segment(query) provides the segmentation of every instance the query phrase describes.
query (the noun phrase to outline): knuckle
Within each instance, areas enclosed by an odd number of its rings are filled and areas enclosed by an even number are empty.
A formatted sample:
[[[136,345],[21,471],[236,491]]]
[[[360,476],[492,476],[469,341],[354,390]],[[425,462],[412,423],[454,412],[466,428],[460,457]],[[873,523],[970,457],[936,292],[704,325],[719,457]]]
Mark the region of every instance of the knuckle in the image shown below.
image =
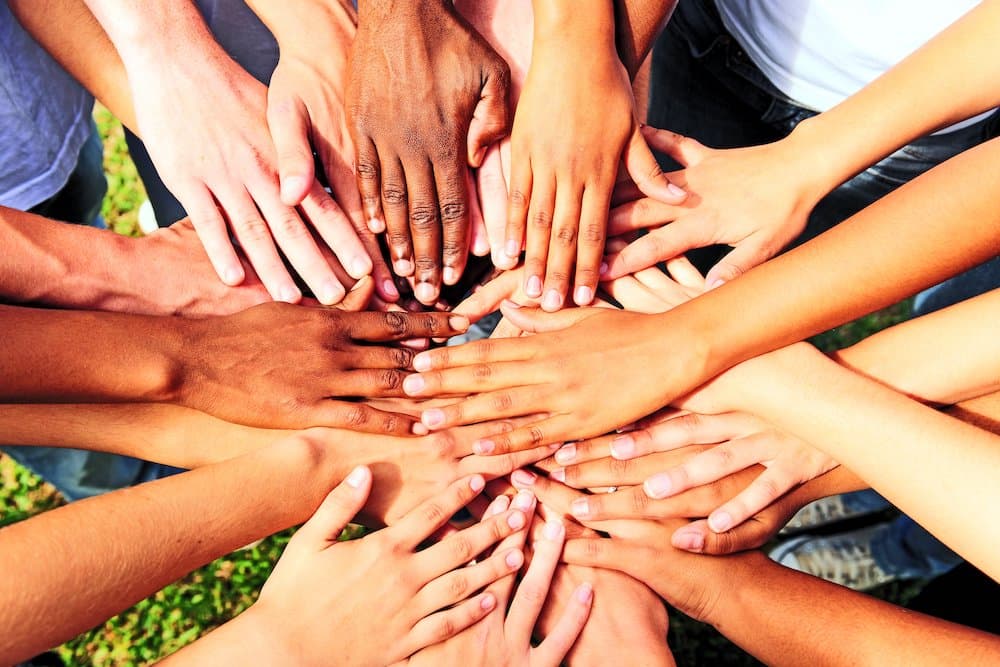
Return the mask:
[[[276,219],[271,221],[271,228],[273,233],[282,238],[292,240],[297,240],[311,236],[302,221],[294,213],[289,212],[281,215]]]
[[[531,218],[532,225],[536,228],[546,230],[550,229],[552,224],[552,216],[550,212],[544,210],[540,211],[536,211]]]
[[[450,547],[455,562],[466,563],[472,560],[476,555],[474,547],[468,538],[460,535],[453,538]]]
[[[605,231],[603,226],[595,223],[589,223],[583,227],[581,239],[589,245],[599,245],[605,240]]]
[[[464,598],[470,587],[470,583],[468,577],[463,573],[459,573],[454,575],[449,582],[448,591],[452,599],[459,599]]]
[[[418,256],[414,262],[415,270],[417,276],[426,276],[436,274],[437,264],[433,258],[425,256]]]
[[[252,242],[264,240],[270,238],[270,233],[264,223],[259,217],[251,215],[246,215],[237,221],[233,226],[240,236],[245,239]]]
[[[426,233],[432,231],[438,227],[439,221],[439,217],[437,208],[423,203],[415,203],[410,206],[409,215],[410,224],[416,231]]]
[[[380,371],[379,370],[376,384],[384,390],[393,391],[398,390],[402,384],[402,374],[398,371],[390,369],[384,369]]]
[[[390,358],[392,363],[399,368],[407,368],[411,366],[415,352],[409,349],[401,347],[396,347],[394,348],[390,348]]]
[[[383,419],[383,431],[387,433],[394,433],[399,430],[401,419],[396,415],[388,412]]]
[[[491,365],[487,363],[479,364],[473,367],[472,373],[474,378],[481,381],[490,379],[493,374],[493,369]]]
[[[611,458],[609,461],[610,472],[612,477],[619,480],[624,478],[632,469],[633,460],[630,459],[622,460]]]
[[[379,174],[379,170],[377,165],[373,160],[367,159],[358,159],[355,163],[355,171],[359,179],[366,181],[377,181]]]
[[[396,229],[390,229],[387,234],[387,240],[390,247],[395,248],[408,248],[410,244],[410,237],[407,231]]]
[[[448,515],[442,506],[434,501],[422,507],[422,517],[427,524],[435,525],[444,522],[448,517]]]
[[[460,200],[453,200],[445,202],[441,202],[440,215],[441,220],[446,223],[452,223],[459,222],[465,219],[467,215],[467,207],[464,201]]]
[[[362,405],[355,405],[347,409],[344,416],[345,423],[352,428],[358,428],[367,425],[369,420],[369,413]]]
[[[383,323],[387,331],[396,336],[405,335],[408,331],[408,321],[406,317],[403,313],[392,311],[382,313]]]
[[[500,414],[506,413],[512,409],[514,401],[510,393],[505,391],[496,394],[492,400],[492,407],[495,413]]]
[[[476,360],[480,362],[487,362],[492,358],[496,347],[495,342],[489,339],[484,339],[486,340],[476,341],[474,350]]]
[[[439,453],[443,457],[448,457],[457,448],[457,441],[455,435],[450,431],[445,430],[435,433],[432,437],[431,442],[433,446]]]
[[[635,487],[630,493],[630,499],[633,512],[639,516],[646,516],[649,509],[650,499],[642,489],[641,487]]]
[[[555,238],[558,244],[566,248],[571,247],[575,244],[577,236],[577,232],[576,228],[568,225],[564,226],[560,226],[556,231]]]
[[[438,333],[440,333],[443,326],[442,320],[436,317],[432,314],[427,314],[422,319],[421,323],[423,331],[427,332],[432,336]]]
[[[533,583],[522,584],[520,591],[526,601],[533,606],[543,604],[547,596],[548,590],[547,588]]]
[[[446,616],[438,620],[434,633],[438,642],[442,641],[451,637],[456,633],[456,628],[455,621],[450,616]]]
[[[528,206],[528,199],[523,191],[519,189],[512,189],[508,196],[508,205],[511,209],[522,210]]]
[[[407,199],[407,191],[404,184],[392,182],[383,182],[382,187],[382,197],[386,204],[393,206],[400,206],[405,204]]]
[[[544,434],[540,427],[535,426],[529,427],[529,433],[531,444],[536,447],[540,445],[544,439]]]

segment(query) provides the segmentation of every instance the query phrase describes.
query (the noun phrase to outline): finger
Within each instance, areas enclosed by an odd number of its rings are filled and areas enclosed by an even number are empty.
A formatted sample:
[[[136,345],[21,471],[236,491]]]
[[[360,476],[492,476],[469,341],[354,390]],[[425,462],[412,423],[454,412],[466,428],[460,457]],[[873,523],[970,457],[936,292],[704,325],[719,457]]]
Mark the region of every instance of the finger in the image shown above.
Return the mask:
[[[407,313],[395,311],[378,312],[370,311],[351,315],[348,321],[348,333],[352,339],[373,342],[382,342],[415,338],[436,337],[448,337],[467,331],[470,321],[463,316],[444,312]]]
[[[438,348],[418,354],[414,359],[414,367],[417,371],[424,372],[436,369],[455,367],[478,363],[521,360],[530,356],[531,351],[530,346],[521,341],[497,341],[486,339],[455,346]]]
[[[565,441],[567,432],[574,427],[574,417],[564,418],[556,417],[542,420],[513,430],[508,433],[497,434],[482,438],[473,443],[473,451],[480,455],[502,455],[513,452],[519,452]],[[529,407],[525,406],[523,414],[528,414]],[[537,404],[533,409],[536,414],[538,410]]]
[[[521,549],[503,549],[484,560],[473,565],[462,567],[437,577],[425,585],[414,597],[412,609],[421,617],[461,601],[474,592],[484,588],[520,569],[524,562],[524,555]],[[455,539],[454,535],[448,539]]]
[[[278,98],[270,88],[268,92],[267,121],[269,129],[277,154],[281,202],[290,208],[299,205],[305,197],[315,177],[314,162],[309,138],[310,132],[309,114],[302,100],[296,96]]]
[[[406,369],[411,366],[413,357],[416,353],[411,349],[395,346],[376,346],[362,345],[353,350],[350,359],[351,367],[356,370],[365,369]]]
[[[678,529],[671,537],[671,543],[675,548],[695,553],[702,553],[712,555],[726,555],[759,548],[774,537],[783,523],[770,520],[771,510],[757,515],[726,532],[716,533],[709,528],[707,520],[698,520]]]
[[[640,485],[649,475],[649,468],[642,458],[623,461],[609,458],[597,460],[555,469],[549,474],[551,478],[573,488],[580,489],[603,487],[615,487]]]
[[[265,223],[247,191],[241,188],[241,191],[219,195],[234,234],[247,258],[274,300],[296,303],[301,299],[301,292],[295,285],[279,256],[271,232]]]
[[[337,305],[340,309],[350,312],[357,312],[365,309],[374,293],[374,282],[370,276],[365,276],[353,285],[342,301]]]
[[[487,480],[505,476],[519,469],[536,463],[550,456],[552,452],[552,445],[547,445],[532,449],[493,456],[480,456],[476,455],[464,457],[459,466],[459,470],[464,473],[477,472],[484,475]]]
[[[659,129],[649,126],[643,126],[641,130],[642,135],[650,148],[656,151],[664,153],[686,168],[698,164],[709,154],[710,150],[694,139],[663,129]]]
[[[610,188],[600,184],[595,187],[589,187],[585,190],[579,226],[574,295],[574,302],[579,306],[591,305],[599,282],[604,251],[608,218]]]
[[[608,236],[616,236],[636,230],[662,226],[677,220],[682,216],[691,212],[689,207],[667,204],[651,198],[644,197],[623,204],[612,209],[609,216],[607,232]]]
[[[658,164],[637,126],[623,152],[623,163],[629,175],[638,187],[646,196],[651,197],[668,204],[676,205],[681,203],[687,198],[687,192],[675,184],[671,183]]]
[[[473,424],[483,421],[538,414],[538,404],[547,394],[546,390],[538,387],[519,387],[511,389],[504,389],[496,391],[487,391],[451,404],[426,410],[421,415],[420,422],[429,429],[434,430],[467,424]],[[410,378],[405,378],[404,383],[404,393],[409,390]],[[446,391],[445,394],[467,393]]]
[[[652,498],[665,498],[698,486],[710,483],[758,463],[752,444],[758,439],[753,436],[716,445],[705,452],[686,462],[673,468],[649,477],[643,484],[645,492]]]
[[[778,464],[767,467],[749,486],[709,515],[708,520],[709,528],[715,533],[723,533],[732,529],[770,506],[799,483],[799,479]]]
[[[385,217],[382,208],[382,192],[379,155],[374,144],[368,136],[357,136],[354,141],[357,152],[355,167],[357,186],[367,220],[368,229],[374,233],[380,233],[386,229]]]
[[[516,581],[516,573],[512,573],[495,581],[487,590],[496,596],[499,607],[506,610],[513,592],[514,585]],[[502,553],[514,549],[524,551],[527,538],[528,530],[520,530],[510,535],[497,545],[496,551]],[[515,493],[512,500],[517,500],[520,509],[530,521],[535,505],[535,500],[533,495],[529,493],[519,494]],[[512,498],[505,495],[500,495],[493,500],[484,518],[502,513],[510,506]],[[489,494],[492,482],[488,484],[484,495]]]
[[[501,304],[501,309],[505,317],[513,324],[524,331],[532,333],[538,333],[563,330],[589,317],[602,313],[605,309],[593,308],[578,308],[568,309],[553,313],[548,313],[536,308],[523,308],[511,301],[506,301]]]
[[[655,293],[631,275],[627,275],[603,283],[604,290],[627,310],[633,312],[652,314],[661,313],[668,309],[668,305]]]
[[[508,189],[507,218],[504,237],[503,252],[508,261],[496,265],[501,268],[512,268],[517,264],[524,243],[529,209],[532,200],[533,184],[533,176],[531,168],[529,154],[526,150],[518,151],[519,155],[513,155],[514,150],[512,147],[512,158],[511,175]]]
[[[505,318],[502,318],[492,333],[490,337],[494,339],[517,338],[526,335],[522,330],[518,328]]]
[[[327,391],[333,396],[345,398],[350,397],[377,398],[382,397],[403,397],[402,384],[407,375],[407,371],[390,369],[362,369],[348,371],[338,374],[335,384],[331,385]]]
[[[416,554],[413,562],[419,577],[424,581],[429,581],[476,559],[485,551],[516,531],[522,530],[526,527],[528,516],[521,510],[514,508],[475,524]],[[476,589],[466,589],[465,594]]]
[[[481,492],[486,484],[481,475],[473,475],[468,477],[464,477],[453,483],[442,493],[422,503],[402,517],[398,523],[386,529],[390,532],[387,536],[403,549],[414,549],[447,522],[453,515]]]
[[[396,275],[403,277],[412,276],[414,271],[412,242],[408,214],[408,183],[402,165],[396,157],[384,160],[381,166],[381,204],[385,219],[387,242],[393,270]]]
[[[508,64],[497,58],[490,61],[484,71],[485,77],[478,102],[474,110],[468,132],[468,160],[470,166],[477,167],[481,165],[488,147],[508,135],[510,122],[509,118],[508,95],[510,87],[510,74]]]
[[[505,624],[505,635],[510,638],[515,646],[525,646],[529,645],[534,627],[547,598],[553,574],[560,559],[566,533],[563,521],[554,519],[546,522],[542,532],[542,539],[533,541],[531,562],[516,590]]]
[[[533,659],[536,655],[540,664],[562,664],[566,656],[576,642],[585,626],[590,614],[593,602],[594,594],[593,586],[588,582],[584,582],[575,589],[568,605],[564,610],[555,627],[543,641],[534,649]]]
[[[508,195],[506,182],[504,178],[499,145],[495,145],[487,150],[484,160],[477,172],[477,179],[479,200],[491,250],[491,258],[496,267],[510,270],[516,263],[516,258],[505,254],[504,247],[507,213],[507,201]]]
[[[438,371],[415,374],[408,377],[404,385],[404,389],[407,395],[415,397],[429,397],[433,396],[467,394],[477,392],[481,393],[494,389],[527,386],[532,385],[532,378],[526,375],[522,365],[513,362],[478,364]],[[502,411],[504,406],[498,406]]]
[[[544,287],[541,305],[545,311],[554,312],[562,308],[569,290],[571,274],[576,257],[578,229],[583,192],[575,187],[564,183],[558,188],[551,229],[545,240],[546,244],[544,274]],[[528,275],[532,271],[531,254],[533,226],[529,230],[528,246],[529,250],[526,256],[525,268]],[[539,237],[542,230],[538,229]]]
[[[570,488],[563,484],[525,469],[521,469],[513,472],[510,477],[512,485],[519,490],[529,491],[536,496],[540,505],[545,507],[564,517],[572,517],[571,509],[575,501],[584,496],[580,491]]]
[[[452,313],[464,315],[472,321],[477,321],[486,315],[497,310],[503,301],[510,298],[518,291],[521,273],[517,271],[505,271],[480,287],[453,309]]]
[[[615,436],[605,436],[566,444],[556,451],[554,457],[556,462],[563,466],[608,458],[610,454],[610,444]]]
[[[458,282],[465,268],[470,242],[470,196],[473,191],[469,186],[470,174],[469,169],[459,155],[455,154],[447,161],[434,163],[433,172],[438,201],[441,239],[441,259],[443,266],[441,277],[445,285],[453,285]]]
[[[337,203],[323,188],[318,181],[313,181],[312,187],[301,206],[303,212],[322,239],[333,252],[347,273],[356,280],[370,274],[373,268],[373,262],[359,236],[368,231],[361,227],[356,227],[354,222],[348,217]]]
[[[336,428],[341,428],[368,433],[408,436],[412,434],[414,425],[418,421],[407,415],[380,410],[361,403],[324,399],[315,407],[304,413],[292,416],[288,423],[280,425],[295,428],[303,428],[315,426],[326,426]]]
[[[496,598],[491,592],[485,592],[448,609],[429,616],[416,623],[407,638],[406,654],[412,654],[425,647],[440,643],[456,635],[488,615],[496,606]]]
[[[475,178],[471,170],[466,169],[466,190],[469,194],[469,213],[470,217],[469,248],[473,255],[479,257],[484,257],[490,253],[489,238],[476,186]]]
[[[729,413],[718,415],[703,415],[695,413],[687,413],[643,429],[638,429],[618,435],[610,444],[612,457],[623,459],[628,459],[654,452],[663,452],[695,444],[711,444],[723,442],[753,431],[753,425],[749,423],[744,415],[739,413]]]
[[[677,283],[686,287],[703,291],[706,286],[706,279],[701,273],[690,261],[686,256],[681,255],[666,261],[666,268],[668,273]],[[662,272],[657,272],[658,276],[663,276]],[[665,276],[661,279],[666,280]]]
[[[569,564],[628,572],[629,563],[635,563],[637,559],[645,556],[640,549],[632,547],[627,541],[597,537],[572,539],[567,541],[563,551],[562,560]]]
[[[408,223],[413,246],[415,287],[414,295],[421,304],[430,305],[437,301],[440,292],[442,264],[442,218],[432,165],[423,158],[407,162],[404,166],[409,194]],[[459,199],[454,191],[449,191],[447,199],[441,202],[441,208],[448,207],[454,223],[456,217],[467,222],[467,216],[464,199]],[[463,248],[467,242],[464,232],[462,236]],[[459,183],[464,184],[461,174],[457,175]],[[451,188],[460,187],[455,183],[448,183]]]
[[[372,481],[371,471],[365,466],[358,466],[349,475],[328,494],[314,514],[296,533],[292,540],[304,543],[316,551],[322,550],[335,543],[345,527],[362,509],[370,492]]]
[[[736,247],[711,268],[706,277],[706,284],[709,289],[714,289],[741,276],[754,267],[767,261],[781,250],[781,246],[769,240],[754,234]]]
[[[609,260],[605,279],[611,279],[643,270],[663,261],[676,257],[694,248],[704,247],[715,243],[711,235],[710,226],[692,217],[687,217],[642,236]]]
[[[229,237],[227,224],[210,193],[202,185],[188,190],[178,197],[182,203],[217,274],[226,285],[237,286],[245,280],[245,271]]]
[[[535,171],[532,176],[532,197],[527,219],[523,273],[524,282],[522,289],[529,298],[542,298],[546,266],[550,244],[550,239],[556,203],[556,184],[552,176]]]

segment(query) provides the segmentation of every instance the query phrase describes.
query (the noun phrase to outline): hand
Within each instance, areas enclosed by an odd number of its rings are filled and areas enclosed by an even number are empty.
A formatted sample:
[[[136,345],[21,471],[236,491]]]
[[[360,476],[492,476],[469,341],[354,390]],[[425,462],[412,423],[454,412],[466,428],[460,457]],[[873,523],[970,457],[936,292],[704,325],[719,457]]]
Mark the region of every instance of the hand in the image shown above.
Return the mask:
[[[515,576],[511,574],[498,580],[486,590],[498,600],[496,606],[484,619],[442,643],[424,649],[411,658],[411,664],[442,665],[487,665],[555,667],[561,664],[586,623],[593,599],[593,589],[587,582],[578,586],[551,633],[538,646],[532,647],[532,633],[549,591],[551,580],[560,558],[565,537],[565,527],[561,521],[555,520],[547,523],[532,545],[533,558],[515,592]],[[484,512],[483,520],[505,512],[509,507],[522,511],[529,517],[534,514],[534,498],[530,493],[521,492],[511,500],[505,495],[497,496]],[[501,553],[525,548],[526,531],[519,531],[506,538],[497,548]]]
[[[373,231],[379,232],[387,226],[389,247],[396,274],[416,277],[415,295],[422,304],[436,302],[441,283],[456,284],[464,268],[468,246],[469,200],[466,175],[467,165],[479,166],[487,146],[508,133],[507,100],[509,73],[506,64],[448,5],[437,0],[397,3],[390,0],[362,0],[359,6],[359,26],[352,57],[348,101],[349,118],[356,148],[359,191]]]
[[[684,191],[667,181],[639,132],[630,80],[615,51],[612,8],[606,2],[608,15],[596,23],[596,33],[572,26],[587,24],[586,17],[559,25],[559,40],[547,39],[546,21],[536,16],[532,63],[515,115],[511,141],[511,172],[505,254],[512,259],[519,257],[523,245],[526,249],[525,294],[540,299],[546,312],[561,309],[572,284],[575,304],[588,306],[594,298],[600,274],[611,196],[620,160],[644,194],[677,205],[685,199]]]
[[[797,151],[792,137],[770,144],[739,149],[719,150],[707,148],[693,139],[655,128],[644,128],[643,133],[652,149],[667,153],[686,168],[668,176],[691,193],[681,206],[646,198],[623,204],[612,210],[608,233],[614,235],[641,228],[659,227],[636,241],[609,261],[608,277],[612,278],[635,272],[695,248],[716,244],[728,244],[735,248],[707,273],[707,284],[712,288],[731,280],[772,257],[801,233],[814,206],[826,192],[814,186],[810,177],[816,168],[808,163],[815,151]]]
[[[668,328],[659,326],[657,317],[602,308],[573,309],[550,315],[505,303],[503,313],[517,328],[537,334],[526,338],[481,341],[419,353],[413,363],[420,374],[406,378],[403,388],[407,396],[427,396],[483,392],[442,409],[426,410],[421,420],[430,429],[511,416],[544,413],[549,416],[543,421],[476,444],[480,453],[503,453],[535,446],[599,436],[654,412],[672,399],[672,388],[696,384],[704,366],[704,347],[699,333],[686,330],[682,321]],[[642,378],[657,378],[653,383]]]
[[[306,2],[295,3],[294,9],[271,13],[274,3],[261,3],[256,10],[278,39],[280,47],[280,58],[270,80],[267,95],[267,120],[276,151],[282,203],[288,206],[299,206],[307,196],[316,178],[313,153],[315,149],[334,198],[353,226],[353,231],[343,228],[330,230],[331,235],[323,238],[331,248],[339,248],[350,241],[346,234],[359,237],[373,263],[372,271],[376,289],[381,298],[393,301],[399,296],[374,234],[366,226],[354,172],[355,152],[346,118],[345,97],[350,49],[356,31],[354,14],[343,2]]]
[[[413,314],[364,312],[360,313],[269,303],[227,317],[182,321],[176,373],[176,402],[234,422],[257,426],[296,428],[318,425],[341,426],[377,432],[410,433],[412,419],[375,410],[363,404],[335,401],[331,397],[385,396],[399,395],[405,368],[409,368],[414,352],[403,348],[365,345],[417,337],[450,336],[467,329],[467,319],[442,313]]]
[[[348,218],[317,182],[312,180],[299,211],[283,203],[279,194],[276,154],[266,122],[267,89],[227,56],[202,25],[203,36],[181,35],[183,43],[196,41],[204,45],[197,69],[177,64],[189,61],[192,54],[171,58],[158,51],[137,48],[133,55],[122,54],[129,74],[139,131],[164,182],[186,209],[220,278],[228,285],[239,285],[246,275],[228,235],[231,231],[273,299],[296,303],[302,297],[277,252],[281,250],[321,303],[336,304],[346,292],[311,234],[314,229],[330,246],[350,276],[357,280],[371,272],[373,264]]]
[[[516,509],[491,515],[479,523],[421,551],[417,549],[456,512],[481,492],[484,482],[480,476],[466,477],[452,484],[443,496],[420,505],[394,526],[356,540],[337,542],[342,529],[363,505],[373,482],[370,471],[360,466],[326,498],[311,520],[295,534],[261,592],[259,601],[233,623],[245,623],[269,638],[282,662],[294,657],[297,664],[326,664],[335,653],[339,661],[353,665],[384,665],[403,660],[420,649],[446,639],[483,618],[498,606],[495,594],[474,592],[519,569],[525,560],[520,548],[501,549],[472,566],[465,565],[495,544],[527,526],[526,514]],[[343,637],[375,638],[379,641],[343,641]]]

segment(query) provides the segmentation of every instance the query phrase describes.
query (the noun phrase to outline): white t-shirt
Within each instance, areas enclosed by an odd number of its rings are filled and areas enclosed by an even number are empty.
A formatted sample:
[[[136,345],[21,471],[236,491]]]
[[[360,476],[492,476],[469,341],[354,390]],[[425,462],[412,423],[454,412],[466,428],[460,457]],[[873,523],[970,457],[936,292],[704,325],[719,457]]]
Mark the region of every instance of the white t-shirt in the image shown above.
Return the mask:
[[[723,23],[744,49],[749,57],[781,92],[801,106],[824,112],[852,95],[906,57],[977,5],[977,0],[715,0]],[[992,112],[988,112],[948,128],[954,130],[980,120]]]

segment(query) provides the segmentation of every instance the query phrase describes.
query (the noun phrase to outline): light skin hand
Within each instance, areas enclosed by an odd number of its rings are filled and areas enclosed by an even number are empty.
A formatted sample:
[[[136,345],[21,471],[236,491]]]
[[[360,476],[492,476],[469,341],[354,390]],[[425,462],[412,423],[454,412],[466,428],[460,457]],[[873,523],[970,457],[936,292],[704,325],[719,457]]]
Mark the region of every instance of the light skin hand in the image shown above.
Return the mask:
[[[614,49],[613,8],[610,2],[588,3],[588,11],[564,24],[560,12],[536,9],[533,54],[524,89],[517,106],[512,134],[508,219],[504,252],[511,259],[519,257],[523,246],[526,251],[526,295],[540,299],[546,311],[560,310],[570,293],[577,305],[589,305],[595,296],[603,253],[611,196],[620,160],[643,192],[674,204],[682,202],[686,194],[663,176],[637,128],[630,80]],[[566,63],[572,62],[574,70],[567,72]],[[576,69],[588,73],[582,79]],[[573,137],[565,142],[558,137]]]
[[[331,397],[385,396],[399,395],[405,368],[410,367],[413,351],[383,344],[416,337],[449,336],[467,329],[468,319],[443,313],[410,314],[365,312],[355,313],[269,302],[232,316],[181,322],[174,402],[201,410],[230,421],[256,426],[298,428],[317,425],[344,426],[375,432],[410,433],[413,424],[409,417],[380,412],[363,404],[335,401]]]
[[[734,249],[708,272],[706,279],[711,288],[731,280],[775,255],[802,232],[810,212],[826,191],[814,183],[815,167],[804,164],[816,151],[798,150],[796,135],[772,144],[727,150],[709,149],[693,139],[664,130],[646,127],[642,133],[653,149],[668,154],[685,168],[668,176],[689,191],[689,199],[678,205],[641,197],[621,204],[612,210],[608,230],[612,236],[643,228],[654,228],[651,233],[636,240],[610,260],[607,277],[614,278],[638,271],[695,248],[718,244],[732,245]]]
[[[254,661],[267,654],[283,662],[294,656],[298,665],[326,664],[334,652],[348,665],[383,665],[403,661],[420,649],[447,639],[483,618],[497,606],[495,594],[474,592],[519,569],[525,560],[518,548],[500,550],[468,567],[468,562],[527,525],[525,513],[515,509],[497,514],[424,550],[418,547],[446,523],[449,517],[479,494],[485,484],[481,476],[464,477],[451,485],[443,495],[414,509],[396,525],[357,540],[337,542],[343,528],[364,504],[372,484],[372,473],[364,466],[356,468],[341,485],[332,491],[314,515],[293,537],[253,607],[229,624],[227,639],[232,651],[254,655]],[[210,653],[199,652],[199,642],[181,656],[210,663]],[[379,641],[342,642],[342,637],[379,637]],[[222,651],[222,638],[215,639]]]
[[[498,580],[487,589],[487,593],[495,596],[497,604],[487,617],[448,640],[419,652],[411,658],[411,664],[439,665],[444,664],[555,667],[561,664],[586,623],[593,599],[593,590],[588,582],[578,586],[553,631],[537,646],[532,646],[532,633],[547,596],[553,575],[560,558],[566,534],[562,521],[555,520],[548,522],[532,544],[532,559],[515,591],[515,576],[511,574]],[[484,521],[512,508],[533,516],[535,508],[534,497],[528,492],[520,492],[512,498],[501,494],[491,502],[483,514]],[[525,548],[526,531],[519,531],[506,538],[497,548],[500,552]]]
[[[509,72],[506,63],[444,2],[429,0],[401,4],[391,0],[363,0],[359,5],[359,25],[352,56],[347,108],[357,154],[356,171],[364,208],[374,232],[385,230],[395,273],[416,278],[415,296],[426,306],[436,302],[442,282],[455,285],[464,270],[469,243],[469,200],[467,167],[481,164],[486,148],[508,132],[507,99]]]

